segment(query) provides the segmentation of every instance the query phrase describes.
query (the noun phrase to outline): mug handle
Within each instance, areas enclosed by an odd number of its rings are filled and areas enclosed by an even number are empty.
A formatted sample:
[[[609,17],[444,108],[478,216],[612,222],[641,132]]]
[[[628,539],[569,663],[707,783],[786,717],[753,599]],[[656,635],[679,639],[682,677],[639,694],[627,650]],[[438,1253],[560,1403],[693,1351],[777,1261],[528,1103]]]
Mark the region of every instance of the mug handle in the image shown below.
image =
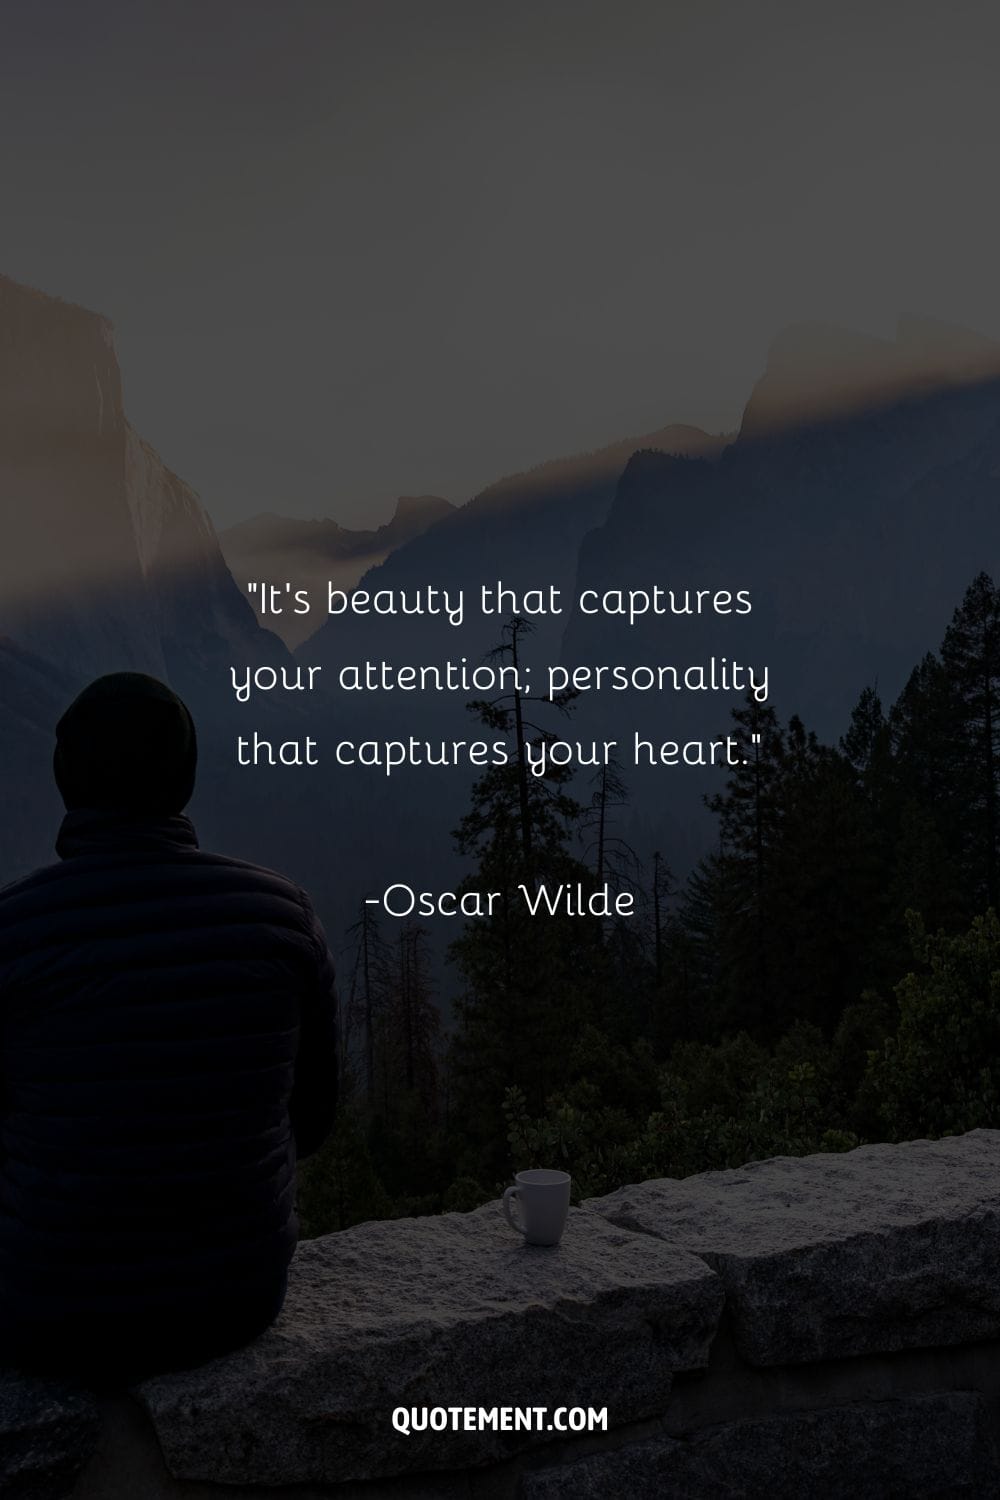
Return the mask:
[[[516,1232],[524,1234],[524,1227],[514,1216],[511,1209],[511,1200],[519,1197],[519,1189],[515,1186],[511,1186],[505,1190],[503,1198],[504,1211],[509,1224]]]

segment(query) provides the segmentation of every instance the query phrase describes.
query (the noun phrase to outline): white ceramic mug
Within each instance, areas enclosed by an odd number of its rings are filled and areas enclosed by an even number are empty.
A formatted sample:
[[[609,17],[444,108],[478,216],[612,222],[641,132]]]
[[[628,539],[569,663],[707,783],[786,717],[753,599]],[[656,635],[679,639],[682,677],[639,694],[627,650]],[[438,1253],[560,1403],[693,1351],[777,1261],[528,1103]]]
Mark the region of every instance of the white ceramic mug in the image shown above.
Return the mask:
[[[571,1178],[566,1172],[544,1169],[532,1169],[516,1173],[515,1185],[507,1188],[503,1198],[504,1212],[511,1227],[523,1235],[528,1244],[551,1246],[558,1244],[566,1224],[570,1201]],[[516,1200],[520,1215],[520,1221],[513,1215],[512,1204]]]

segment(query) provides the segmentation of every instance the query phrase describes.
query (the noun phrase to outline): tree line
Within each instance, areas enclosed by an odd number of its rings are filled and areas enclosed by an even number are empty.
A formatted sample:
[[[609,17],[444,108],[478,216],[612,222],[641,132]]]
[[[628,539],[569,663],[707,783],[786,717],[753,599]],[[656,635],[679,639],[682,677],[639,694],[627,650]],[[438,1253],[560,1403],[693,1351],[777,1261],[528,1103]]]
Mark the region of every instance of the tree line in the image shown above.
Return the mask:
[[[659,852],[644,867],[621,835],[629,794],[619,766],[608,764],[583,787],[564,766],[531,775],[523,747],[548,743],[574,703],[569,692],[540,704],[513,690],[468,705],[473,716],[516,746],[510,763],[483,771],[453,840],[470,869],[463,889],[502,892],[494,917],[467,923],[449,951],[459,988],[449,1035],[441,1025],[425,928],[395,923],[390,941],[366,905],[350,937],[354,965],[341,987],[344,1071],[338,1125],[327,1147],[301,1170],[300,1203],[305,1233],[320,1233],[368,1218],[469,1208],[494,1196],[517,1167],[565,1166],[578,1198],[650,1176],[682,1175],[768,1156],[1000,1126],[1000,592],[986,573],[973,579],[939,646],[916,665],[895,703],[884,705],[875,682],[863,688],[838,744],[824,744],[800,721],[749,695],[732,713],[733,730],[751,749],[707,802],[716,826],[712,851],[680,882]],[[540,881],[633,890],[640,915],[615,919],[529,914],[517,891]],[[519,667],[530,639],[530,622],[516,615],[506,625],[493,657]]]

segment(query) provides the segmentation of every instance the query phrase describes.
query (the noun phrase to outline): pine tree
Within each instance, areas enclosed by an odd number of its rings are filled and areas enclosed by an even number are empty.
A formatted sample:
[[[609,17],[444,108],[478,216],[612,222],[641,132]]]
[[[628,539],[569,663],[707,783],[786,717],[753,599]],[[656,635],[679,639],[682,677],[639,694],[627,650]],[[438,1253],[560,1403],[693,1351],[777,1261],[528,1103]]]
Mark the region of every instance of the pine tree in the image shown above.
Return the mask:
[[[962,792],[961,825],[963,852],[972,896],[977,908],[997,907],[1000,827],[1000,805],[998,801],[998,773],[1000,769],[1000,596],[990,577],[983,571],[973,580],[944,637],[940,653],[955,709],[952,739],[952,768]]]
[[[782,1030],[804,1020],[832,1034],[845,1007],[857,1000],[869,977],[884,876],[871,810],[855,768],[845,755],[820,743],[794,718],[787,729],[781,836],[771,864],[769,894],[772,994],[774,1013]]]
[[[879,803],[886,793],[886,785],[891,777],[891,739],[889,726],[876,686],[865,686],[853,711],[848,729],[840,742],[840,750],[860,778],[869,800]]]
[[[860,695],[840,745],[841,756],[851,772],[856,793],[854,813],[857,847],[854,859],[854,874],[862,874],[865,906],[865,985],[876,988],[893,983],[906,956],[901,918],[902,908],[897,912],[892,904],[896,853],[900,835],[900,803],[898,777],[893,755],[891,726],[875,685],[868,685]]]
[[[728,928],[722,936],[724,998],[723,1011],[734,1017],[761,1018],[769,1008],[768,880],[770,864],[780,834],[782,814],[782,780],[785,770],[785,744],[774,707],[760,703],[749,693],[744,706],[731,712],[736,732],[747,750],[743,762],[730,770],[725,791],[705,800],[719,819],[720,857],[711,870],[721,889],[714,903],[726,910]]]
[[[956,733],[957,707],[949,675],[937,656],[928,652],[911,674],[889,716],[896,807],[890,898],[897,943],[904,943],[903,915],[908,909],[920,912],[931,929],[958,930],[969,918],[973,909],[965,879],[962,829],[965,819]]]
[[[365,1105],[370,1113],[376,1106],[376,1037],[381,1015],[386,1006],[386,954],[385,947],[372,906],[366,899],[361,904],[359,920],[348,931],[348,938],[354,942],[354,959],[351,982],[346,1008],[352,1033],[360,1032]]]
[[[665,952],[666,1008],[681,1024],[666,1026],[664,1036],[658,1038],[658,1051],[672,1041],[713,1040],[756,1024],[760,1013],[759,996],[744,981],[742,945],[732,939],[746,921],[746,898],[739,863],[720,849],[699,861],[681,890],[675,923],[667,929]]]
[[[398,1072],[403,1089],[418,1098],[428,1119],[435,1114],[438,1070],[436,1047],[440,1029],[440,1014],[434,1002],[430,978],[431,969],[428,951],[428,930],[416,923],[408,920],[401,928],[397,942],[399,977],[394,1012],[394,1021],[397,1034]]]
[[[697,869],[681,907],[689,947],[704,954],[710,941],[717,944],[714,974],[703,1003],[715,1035],[744,1029],[759,1039],[773,1040],[797,1020],[833,1029],[844,1006],[858,997],[871,943],[871,910],[877,883],[870,820],[855,768],[847,756],[821,744],[796,715],[783,731],[774,709],[749,701],[732,715],[746,750],[743,764],[729,770],[725,791],[708,800],[719,819],[720,852]]]
[[[474,785],[470,807],[454,835],[457,849],[474,866],[462,889],[500,892],[492,917],[470,920],[449,951],[461,974],[464,994],[456,1003],[456,1026],[450,1060],[455,1116],[469,1150],[458,1169],[484,1180],[504,1167],[503,1091],[515,1085],[523,1090],[531,1110],[540,1111],[549,1092],[565,1080],[568,1056],[567,1039],[598,1010],[604,972],[600,919],[529,913],[521,888],[533,893],[542,882],[551,890],[565,882],[593,889],[594,873],[573,854],[583,809],[569,790],[571,770],[547,763],[545,775],[538,775],[526,764],[525,739],[537,747],[555,738],[553,731],[528,719],[523,696],[518,691],[487,701],[476,701],[468,707],[485,724],[518,740],[507,765],[488,768]],[[517,617],[507,624],[499,648],[521,663],[520,644],[527,628]],[[543,700],[545,711],[569,712],[567,703]]]
[[[589,806],[582,810],[580,821],[581,838],[584,842],[584,858],[592,863],[595,887],[607,884],[614,893],[634,888],[639,863],[634,850],[616,830],[616,813],[627,805],[628,793],[620,762],[610,755],[590,780],[592,793]]]

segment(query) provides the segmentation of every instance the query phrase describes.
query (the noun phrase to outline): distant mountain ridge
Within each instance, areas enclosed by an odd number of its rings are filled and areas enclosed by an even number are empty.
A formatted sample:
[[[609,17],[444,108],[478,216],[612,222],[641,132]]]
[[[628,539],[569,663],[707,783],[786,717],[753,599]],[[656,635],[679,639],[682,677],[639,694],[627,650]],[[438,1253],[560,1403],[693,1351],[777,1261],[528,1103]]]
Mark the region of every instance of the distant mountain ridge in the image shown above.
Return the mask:
[[[677,662],[716,654],[769,663],[773,698],[783,718],[796,711],[824,736],[837,737],[862,686],[875,680],[890,698],[916,660],[936,645],[967,583],[980,567],[1000,574],[1000,370],[997,345],[920,320],[905,322],[895,343],[812,328],[779,335],[734,439],[675,425],[500,479],[457,508],[435,497],[402,498],[388,526],[354,534],[329,522],[260,517],[226,533],[235,580],[203,504],[127,423],[111,325],[98,315],[0,278],[0,751],[5,835],[0,880],[48,857],[59,808],[50,777],[54,720],[75,690],[98,672],[130,668],[165,676],[193,705],[202,753],[195,816],[205,842],[285,870],[313,891],[334,932],[348,925],[363,894],[399,877],[422,889],[459,873],[450,835],[467,803],[468,777],[404,769],[391,778],[336,766],[328,749],[336,737],[477,736],[461,695],[342,694],[335,669],[369,659],[405,663],[479,659],[497,643],[503,619],[471,616],[459,631],[438,620],[330,618],[295,652],[300,663],[323,666],[322,690],[305,702],[236,704],[227,668],[292,663],[286,645],[256,620],[241,571],[262,548],[322,574],[379,557],[360,580],[365,588],[462,587],[473,597],[482,583],[563,590],[665,586],[751,589],[753,616],[666,629],[651,619],[634,628],[573,613],[539,622],[525,649],[535,663]],[[701,795],[710,779],[682,773],[629,774],[632,799],[627,834],[640,852],[656,846],[680,873],[703,848]],[[641,703],[583,694],[565,731],[572,736],[623,738],[633,722],[653,738],[725,733],[731,703],[682,695]],[[328,756],[316,770],[236,770],[235,737],[248,730],[316,736]]]
[[[528,469],[505,476],[478,492],[469,504],[479,509],[516,506],[552,496],[557,491],[576,489],[617,478],[631,454],[640,449],[651,448],[673,453],[710,458],[720,454],[729,438],[724,434],[710,434],[690,424],[668,424],[650,432],[614,441],[598,448],[577,454],[544,461]]]
[[[568,619],[561,649],[563,663],[702,662],[714,655],[770,667],[770,697],[782,719],[797,714],[828,743],[837,743],[862,688],[876,684],[888,707],[923,654],[937,647],[970,582],[982,569],[1000,578],[1000,376],[980,382],[950,383],[889,403],[802,425],[739,436],[714,466],[646,452],[629,460],[605,523],[587,536],[580,549],[578,583],[599,591],[620,586],[623,578],[677,587],[750,588],[755,608],[745,620],[714,618],[671,621],[643,618],[636,626],[575,613]],[[579,698],[572,732],[586,738],[617,737],[633,725],[654,742],[727,734],[735,700],[696,694],[668,695],[627,706],[599,694]],[[682,866],[698,853],[707,823],[700,796],[719,785],[718,772],[689,772],[682,781],[642,767],[627,773],[638,806],[659,809],[635,834],[637,845],[680,850]]]
[[[590,451],[546,461],[496,480],[459,507],[436,496],[400,496],[390,523],[372,531],[346,529],[331,519],[300,520],[266,513],[225,529],[219,538],[229,566],[237,578],[295,582],[322,597],[327,581],[342,589],[353,589],[369,571],[384,565],[392,554],[442,522],[462,528],[462,546],[469,540],[467,527],[489,526],[486,516],[498,517],[503,527],[524,509],[545,510],[562,500],[576,507],[578,514],[567,518],[567,538],[597,518],[589,504],[609,505],[617,479],[632,452],[644,447],[714,459],[721,453],[727,440],[724,435],[712,435],[690,425],[671,424],[645,434],[619,440]],[[288,615],[268,622],[292,650],[304,646],[325,622],[313,616]]]
[[[375,529],[349,529],[328,518],[302,519],[264,513],[221,531],[219,541],[232,574],[243,586],[251,580],[293,582],[293,586],[309,588],[317,598],[325,597],[326,584],[331,581],[338,589],[353,589],[368,569],[379,564],[395,549],[419,535],[454,510],[453,504],[439,496],[399,496],[389,522]],[[322,623],[315,617],[290,614],[268,622],[291,649],[301,644]]]
[[[880,339],[838,326],[819,322],[795,324],[784,329],[770,344],[765,372],[755,386],[745,408],[740,430],[740,438],[760,437],[776,430],[837,420],[866,409],[872,411],[909,398],[1000,376],[1000,344],[977,333],[929,318],[905,317],[899,319],[895,341]]]
[[[607,516],[621,472],[635,450],[656,445],[671,453],[700,455],[709,463],[722,454],[727,438],[677,423],[585,453],[551,460],[493,482],[426,532],[404,544],[363,577],[364,587],[374,589],[413,587],[422,582],[454,584],[459,576],[472,597],[481,585],[498,582],[523,589],[551,584],[565,591],[572,589],[577,547],[584,536]],[[327,622],[297,651],[301,659],[333,666],[366,648],[375,653],[392,640],[392,623],[339,619]],[[472,616],[463,628],[461,649],[473,662],[494,645],[498,624]],[[441,623],[421,632],[427,650],[455,651],[454,633]],[[540,622],[536,631],[536,646],[558,643],[558,622]]]

